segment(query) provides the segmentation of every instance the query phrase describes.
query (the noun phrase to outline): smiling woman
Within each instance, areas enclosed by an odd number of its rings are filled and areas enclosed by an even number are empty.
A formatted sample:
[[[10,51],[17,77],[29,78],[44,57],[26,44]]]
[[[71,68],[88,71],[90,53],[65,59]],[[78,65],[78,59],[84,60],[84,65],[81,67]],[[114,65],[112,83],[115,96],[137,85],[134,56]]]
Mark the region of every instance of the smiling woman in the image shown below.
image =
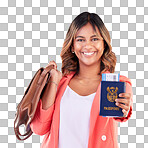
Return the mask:
[[[65,39],[62,50],[60,55],[62,59],[62,71],[63,75],[69,74],[72,71],[76,71],[77,74],[80,68],[80,63],[82,62],[88,66],[89,65],[95,62],[90,61],[91,59],[86,63],[86,59],[83,58],[85,57],[91,57],[89,52],[96,52],[91,56],[95,57],[96,65],[99,69],[98,74],[101,74],[106,71],[109,70],[110,72],[114,72],[116,63],[116,57],[114,53],[112,52],[112,48],[110,44],[111,39],[109,33],[100,17],[97,14],[93,13],[83,12],[74,19],[70,26]],[[84,57],[84,53],[85,51],[85,55]],[[78,58],[81,57],[80,59]]]
[[[101,19],[96,13],[83,12],[76,17],[72,22],[68,30],[63,46],[61,53],[62,65],[62,77],[59,82],[60,74],[54,69],[51,78],[54,83],[50,83],[51,86],[47,90],[47,97],[41,100],[38,106],[37,112],[35,117],[31,124],[32,131],[37,134],[42,135],[46,134],[42,143],[41,148],[110,148],[118,148],[117,133],[117,121],[123,122],[128,120],[132,113],[132,104],[130,104],[130,100],[132,100],[132,92],[130,80],[124,76],[120,76],[121,80],[127,82],[126,89],[126,93],[122,95],[126,98],[118,101],[119,106],[127,111],[130,106],[130,110],[127,117],[116,118],[110,117],[103,117],[99,115],[100,93],[102,73],[113,73],[115,70],[116,61],[116,57],[112,50],[110,43],[110,37],[109,33]],[[58,84],[57,91],[56,90],[56,85],[54,84]],[[121,103],[126,104],[122,107]],[[58,67],[56,65],[55,69]]]

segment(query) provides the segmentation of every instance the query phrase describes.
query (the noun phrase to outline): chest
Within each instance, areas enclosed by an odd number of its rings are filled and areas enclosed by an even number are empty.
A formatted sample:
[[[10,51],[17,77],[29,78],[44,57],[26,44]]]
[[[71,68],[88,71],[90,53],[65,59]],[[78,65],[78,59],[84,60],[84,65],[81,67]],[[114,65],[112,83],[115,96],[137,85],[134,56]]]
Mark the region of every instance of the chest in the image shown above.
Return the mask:
[[[83,84],[79,81],[75,79],[71,79],[68,85],[69,85],[70,88],[78,94],[82,96],[87,96],[91,94],[96,92],[98,87],[100,83],[100,81],[95,81],[97,82],[91,81],[93,82],[89,81],[88,83]]]

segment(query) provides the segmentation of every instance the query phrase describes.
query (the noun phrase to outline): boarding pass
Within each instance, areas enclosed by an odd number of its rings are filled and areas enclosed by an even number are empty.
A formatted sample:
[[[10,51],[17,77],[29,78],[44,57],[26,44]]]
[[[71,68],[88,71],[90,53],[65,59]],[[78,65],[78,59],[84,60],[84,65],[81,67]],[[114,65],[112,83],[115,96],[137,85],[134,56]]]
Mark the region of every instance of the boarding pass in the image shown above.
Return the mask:
[[[120,74],[118,73],[103,73],[102,76],[102,81],[119,81]]]

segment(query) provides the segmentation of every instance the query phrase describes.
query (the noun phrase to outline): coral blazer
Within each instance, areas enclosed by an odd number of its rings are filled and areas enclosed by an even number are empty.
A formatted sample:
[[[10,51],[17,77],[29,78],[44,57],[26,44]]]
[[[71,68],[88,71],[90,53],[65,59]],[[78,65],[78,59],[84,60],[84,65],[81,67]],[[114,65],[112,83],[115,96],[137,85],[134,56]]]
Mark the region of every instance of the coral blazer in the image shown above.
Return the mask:
[[[98,87],[92,104],[90,116],[90,127],[89,131],[88,148],[114,148],[118,148],[118,143],[117,139],[118,135],[118,122],[124,122],[128,120],[131,116],[132,115],[133,103],[133,96],[131,80],[124,76],[120,75],[120,81],[122,81],[126,82],[126,93],[131,93],[131,104],[129,112],[127,117],[118,118],[110,117],[105,117],[99,116],[100,104],[100,92],[101,82]],[[45,135],[43,141],[41,145],[41,148],[58,148],[59,134],[60,111],[60,102],[64,92],[68,84],[73,76],[75,72],[71,72],[68,76],[63,76],[59,83],[57,90],[55,103],[49,108],[47,110],[43,110],[42,107],[42,101],[40,100],[38,104],[38,105],[34,118],[31,123],[30,126],[33,132],[38,135]],[[104,73],[111,73],[108,71]]]

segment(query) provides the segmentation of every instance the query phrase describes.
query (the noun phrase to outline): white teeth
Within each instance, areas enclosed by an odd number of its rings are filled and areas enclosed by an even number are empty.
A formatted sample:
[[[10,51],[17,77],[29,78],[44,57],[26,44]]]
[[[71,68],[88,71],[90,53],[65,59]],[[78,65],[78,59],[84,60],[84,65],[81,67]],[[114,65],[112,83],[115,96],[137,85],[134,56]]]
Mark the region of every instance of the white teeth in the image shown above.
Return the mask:
[[[82,52],[86,55],[91,55],[95,52],[88,53]]]

